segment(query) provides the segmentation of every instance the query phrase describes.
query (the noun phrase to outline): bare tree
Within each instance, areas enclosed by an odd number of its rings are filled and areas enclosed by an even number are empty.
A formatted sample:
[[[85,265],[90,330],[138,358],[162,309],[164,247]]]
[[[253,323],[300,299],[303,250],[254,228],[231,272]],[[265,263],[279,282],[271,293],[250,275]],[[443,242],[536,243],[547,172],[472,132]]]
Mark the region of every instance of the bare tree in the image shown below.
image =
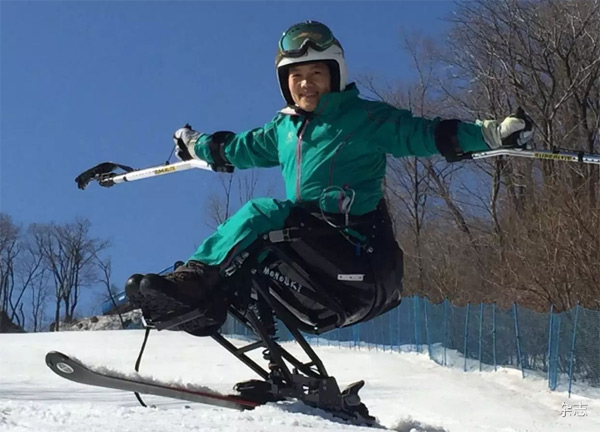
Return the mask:
[[[233,194],[234,174],[224,174],[219,176],[219,181],[221,185],[221,193],[211,193],[209,196],[209,204],[207,209],[209,221],[208,224],[212,229],[216,229],[217,226],[225,221],[230,216],[232,195]]]
[[[112,303],[114,308],[117,313],[119,320],[121,324],[121,328],[125,328],[125,323],[121,311],[120,311],[116,302],[117,295],[120,293],[120,289],[113,284],[111,280],[112,269],[111,262],[110,258],[103,260],[99,257],[96,257],[96,264],[100,272],[100,281],[104,286],[106,290],[105,294],[106,294],[105,298]]]
[[[31,291],[31,296],[39,295],[45,298],[45,291],[44,270],[42,265],[43,257],[37,253],[30,243],[29,238],[26,237],[21,240],[21,251],[17,265],[18,282],[20,287],[15,303],[18,304],[22,312],[23,301],[26,291]],[[34,322],[37,322],[37,311],[33,310],[31,316]],[[25,328],[25,319],[23,315],[21,323]]]
[[[48,288],[46,278],[46,272],[42,269],[38,274],[31,286],[30,307],[31,305],[31,324],[29,328],[34,332],[40,331],[45,325],[46,320],[45,309],[48,298]]]
[[[20,227],[14,224],[9,216],[5,214],[0,214],[0,310],[5,313],[0,316],[0,329],[3,328],[1,320],[6,319],[22,328],[25,328],[25,315],[23,307],[23,301],[26,293],[34,284],[39,277],[41,266],[41,258],[35,255],[29,247],[27,240],[22,237]]]
[[[9,323],[3,323],[4,320],[11,320],[15,313],[13,301],[13,294],[15,282],[15,268],[16,262],[19,252],[19,244],[20,228],[12,222],[11,216],[0,212],[0,332]]]
[[[457,196],[457,189],[453,185],[455,178],[459,177],[465,164],[448,164],[440,158],[419,159],[413,158],[405,158],[398,160],[392,159],[388,160],[388,169],[386,181],[386,191],[391,205],[405,230],[401,232],[400,240],[405,251],[406,265],[405,287],[407,292],[424,295],[439,300],[452,295],[456,291],[459,279],[457,275],[449,277],[448,272],[453,270],[451,265],[444,266],[444,281],[457,280],[456,284],[435,283],[434,280],[443,280],[434,275],[435,269],[441,269],[440,265],[434,265],[431,259],[425,260],[425,254],[431,254],[435,250],[424,241],[433,242],[439,235],[426,229],[427,224],[438,223],[437,218],[454,220],[456,226],[469,239],[464,245],[473,248],[469,262],[473,265],[483,265],[479,257],[478,242],[472,231],[468,214],[461,206]],[[440,97],[440,91],[436,84],[439,76],[439,56],[432,41],[417,34],[404,34],[404,47],[412,59],[417,73],[416,83],[408,85],[380,89],[369,76],[360,81],[376,98],[402,109],[408,109],[415,115],[424,117],[451,116],[456,110]],[[458,271],[459,267],[454,266],[454,272]]]
[[[493,1],[481,0],[459,4],[452,20],[454,25],[445,59],[448,73],[440,84],[447,97],[478,118],[500,118],[520,105],[531,115],[536,127],[538,146],[549,149],[563,148],[579,151],[597,152],[599,148],[600,38],[600,5],[598,1],[576,1],[564,2],[553,0],[522,2],[514,0]],[[498,288],[524,302],[544,309],[551,301],[560,309],[569,308],[586,298],[589,306],[597,307],[598,290],[600,251],[597,228],[600,221],[599,192],[600,176],[598,167],[565,164],[549,161],[540,164],[529,161],[500,159],[482,166],[491,176],[490,212],[494,227],[498,265],[492,268],[488,276]],[[572,268],[584,269],[573,273]]]
[[[390,165],[387,181],[387,193],[404,228],[400,238],[407,252],[408,286],[430,297],[447,296],[458,302],[495,301],[504,306],[516,301],[526,306],[546,310],[552,302],[558,310],[568,309],[579,302],[592,308],[600,305],[600,170],[596,166],[502,158],[487,162],[448,164],[433,158],[425,160],[404,160]],[[405,47],[413,59],[417,73],[416,82],[398,88],[375,86],[372,79],[363,80],[363,84],[379,99],[422,116],[464,119],[502,118],[521,105],[533,119],[539,148],[600,152],[600,6],[597,0],[558,1],[474,0],[458,3],[451,19],[452,29],[447,42],[433,43],[417,37],[404,37]]]
[[[260,173],[254,169],[219,176],[222,191],[209,194],[209,203],[207,209],[207,225],[213,229],[230,217],[232,213],[238,209],[244,204],[256,196],[259,192],[259,187],[262,177]],[[267,195],[272,195],[272,189],[269,184],[264,192]]]
[[[97,268],[94,260],[98,253],[105,249],[108,245],[108,241],[97,239],[90,236],[90,222],[86,219],[78,219],[74,222],[62,225],[52,224],[33,224],[30,228],[30,233],[37,251],[43,258],[44,267],[52,276],[54,284],[55,310],[54,314],[55,324],[54,330],[58,331],[60,319],[60,307],[64,305],[64,319],[68,322],[72,320],[78,303],[81,288],[89,285],[97,280]]]
[[[433,195],[443,200],[450,219],[463,236],[458,238],[448,225],[419,224],[414,211],[406,213],[421,230],[420,250],[429,284],[444,284],[444,289],[461,290],[460,286],[469,286],[471,301],[487,298],[496,301],[518,300],[531,306],[545,308],[552,302],[560,309],[572,307],[576,301],[587,299],[588,305],[597,306],[600,254],[600,242],[598,238],[600,177],[598,167],[568,165],[550,161],[542,163],[511,159],[497,159],[490,163],[469,164],[468,172],[456,171],[443,165],[434,166],[435,159],[422,162],[428,173],[429,197],[427,205],[435,204],[435,210],[427,210],[431,216],[441,210]],[[551,0],[526,2],[481,0],[458,4],[448,45],[425,50],[421,40],[405,39],[407,49],[414,59],[418,74],[417,84],[407,92],[389,92],[382,98],[425,116],[437,115],[464,119],[483,118],[501,118],[521,105],[532,116],[540,138],[538,144],[548,149],[561,148],[597,152],[599,147],[600,39],[600,15],[597,1],[560,2]],[[446,250],[446,258],[426,253],[425,238],[434,243],[436,251]],[[482,271],[478,277],[465,271],[465,263]],[[404,177],[415,172],[415,168],[407,163],[402,167]],[[411,191],[419,184],[418,176],[412,175]],[[451,275],[453,266],[459,273]]]

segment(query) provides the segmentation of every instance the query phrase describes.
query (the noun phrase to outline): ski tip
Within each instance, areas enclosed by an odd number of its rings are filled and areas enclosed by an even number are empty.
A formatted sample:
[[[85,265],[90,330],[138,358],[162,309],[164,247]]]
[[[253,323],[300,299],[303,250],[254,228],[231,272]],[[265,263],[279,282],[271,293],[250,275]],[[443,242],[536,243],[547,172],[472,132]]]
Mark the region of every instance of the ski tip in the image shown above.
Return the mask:
[[[57,351],[51,351],[46,354],[45,359],[46,365],[52,370],[56,373],[62,376],[72,374],[74,371],[72,367],[67,363],[71,360],[69,356]]]
[[[58,351],[57,351],[51,350],[53,351],[49,351],[46,356],[57,355],[63,356],[64,357],[68,357],[68,356]]]
[[[56,351],[50,351],[46,354],[45,359],[47,364],[49,364],[49,362],[52,362],[60,359],[64,360],[69,358],[68,356],[60,352]]]

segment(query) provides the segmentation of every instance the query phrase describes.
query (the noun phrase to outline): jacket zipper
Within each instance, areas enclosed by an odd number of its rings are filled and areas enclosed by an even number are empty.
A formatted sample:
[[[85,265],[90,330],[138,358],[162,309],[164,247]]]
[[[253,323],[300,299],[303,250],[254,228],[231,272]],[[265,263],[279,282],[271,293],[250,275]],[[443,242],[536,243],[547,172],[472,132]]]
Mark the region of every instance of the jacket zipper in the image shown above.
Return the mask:
[[[301,177],[302,155],[302,151],[301,151],[303,135],[310,120],[309,118],[306,118],[299,131],[297,140],[296,155],[296,202],[300,202],[301,200],[300,185],[301,187]]]

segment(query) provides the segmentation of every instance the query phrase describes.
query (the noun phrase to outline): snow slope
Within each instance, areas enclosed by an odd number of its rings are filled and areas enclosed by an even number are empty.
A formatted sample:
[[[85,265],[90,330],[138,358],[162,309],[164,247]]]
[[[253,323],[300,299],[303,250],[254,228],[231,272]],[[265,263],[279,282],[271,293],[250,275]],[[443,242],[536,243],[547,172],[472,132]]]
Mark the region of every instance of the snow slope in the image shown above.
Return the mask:
[[[338,420],[313,415],[318,412],[299,403],[271,404],[244,413],[155,397],[146,398],[156,408],[148,409],[140,407],[132,394],[71,383],[53,374],[44,364],[44,354],[51,349],[61,351],[93,364],[123,371],[131,371],[144,333],[137,330],[24,334],[0,334],[0,431],[91,432],[241,431],[248,432],[360,430],[375,430],[348,425]],[[384,426],[405,432],[416,431],[440,432],[535,431],[553,432],[572,431],[585,432],[600,431],[600,399],[594,391],[568,399],[564,392],[550,392],[542,378],[521,379],[520,371],[505,368],[497,372],[464,372],[458,369],[439,366],[425,355],[362,350],[319,345],[316,350],[322,357],[329,372],[336,377],[342,386],[361,378],[368,382],[361,392],[364,402]],[[143,375],[178,382],[192,382],[228,392],[236,381],[255,377],[253,373],[209,338],[195,338],[184,333],[154,332],[150,338],[141,369]],[[562,402],[572,406],[583,403],[585,416],[562,415]],[[289,344],[290,351],[298,353],[297,345]]]

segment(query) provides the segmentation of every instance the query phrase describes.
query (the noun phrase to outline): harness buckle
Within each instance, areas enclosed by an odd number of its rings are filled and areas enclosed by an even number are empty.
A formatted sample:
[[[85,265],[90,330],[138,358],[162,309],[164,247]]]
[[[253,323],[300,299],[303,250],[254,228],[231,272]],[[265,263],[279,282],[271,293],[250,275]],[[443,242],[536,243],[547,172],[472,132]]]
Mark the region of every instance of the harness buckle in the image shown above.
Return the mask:
[[[274,231],[270,231],[268,234],[268,238],[271,243],[288,242],[294,241],[298,239],[297,233],[296,232],[300,229],[296,228],[285,228],[285,229]]]

